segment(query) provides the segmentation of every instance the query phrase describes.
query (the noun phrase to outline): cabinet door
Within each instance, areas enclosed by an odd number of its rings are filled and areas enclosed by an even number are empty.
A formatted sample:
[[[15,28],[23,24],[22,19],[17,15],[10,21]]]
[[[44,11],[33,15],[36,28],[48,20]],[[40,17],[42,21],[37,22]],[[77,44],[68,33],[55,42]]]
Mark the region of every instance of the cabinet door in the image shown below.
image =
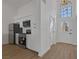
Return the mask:
[[[31,37],[33,36],[29,35],[26,35],[26,47],[30,49],[32,49],[33,43],[32,45],[33,41],[32,43],[32,38]]]
[[[29,49],[36,51],[38,51],[39,43],[39,32],[38,28],[34,25],[32,25],[31,32],[31,34],[27,35],[27,41],[26,39],[27,43],[26,44]]]
[[[19,45],[19,34],[16,33],[15,37],[16,35],[15,39],[16,38],[15,40],[17,45],[18,43]]]

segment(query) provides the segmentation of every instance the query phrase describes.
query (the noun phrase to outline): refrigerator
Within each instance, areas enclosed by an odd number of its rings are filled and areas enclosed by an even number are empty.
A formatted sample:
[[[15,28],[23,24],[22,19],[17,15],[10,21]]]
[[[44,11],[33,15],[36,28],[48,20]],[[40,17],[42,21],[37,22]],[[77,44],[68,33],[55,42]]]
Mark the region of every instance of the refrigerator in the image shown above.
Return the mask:
[[[19,31],[20,25],[16,23],[11,23],[13,24],[9,24],[9,43],[11,44],[15,44],[15,34],[18,33],[19,33]]]

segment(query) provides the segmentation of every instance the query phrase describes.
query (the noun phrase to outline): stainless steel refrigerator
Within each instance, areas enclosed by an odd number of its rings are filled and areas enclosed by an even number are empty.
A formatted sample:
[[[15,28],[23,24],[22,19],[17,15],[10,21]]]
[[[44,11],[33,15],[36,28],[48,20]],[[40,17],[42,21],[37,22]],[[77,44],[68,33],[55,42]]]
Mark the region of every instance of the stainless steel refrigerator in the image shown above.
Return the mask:
[[[15,44],[15,33],[19,33],[19,26],[20,28],[19,24],[9,24],[9,43],[11,44]]]

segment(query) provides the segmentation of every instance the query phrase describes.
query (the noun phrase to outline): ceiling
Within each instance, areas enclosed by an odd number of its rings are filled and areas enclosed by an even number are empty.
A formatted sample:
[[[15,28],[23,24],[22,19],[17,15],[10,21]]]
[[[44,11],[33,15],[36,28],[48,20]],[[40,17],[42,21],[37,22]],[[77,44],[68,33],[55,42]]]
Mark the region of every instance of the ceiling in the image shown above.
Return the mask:
[[[46,0],[44,0],[43,1],[46,5]]]
[[[16,8],[18,8],[26,4],[27,4],[33,0],[1,0],[6,3],[7,3],[7,4],[12,6]]]

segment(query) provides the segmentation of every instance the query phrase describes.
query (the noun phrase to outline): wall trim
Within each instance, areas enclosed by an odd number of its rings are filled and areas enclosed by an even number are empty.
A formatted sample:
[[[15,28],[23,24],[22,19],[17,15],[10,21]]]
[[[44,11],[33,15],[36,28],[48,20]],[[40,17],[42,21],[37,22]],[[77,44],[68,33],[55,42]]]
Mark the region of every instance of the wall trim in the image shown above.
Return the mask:
[[[38,56],[42,57],[49,51],[51,47],[48,48],[43,52],[40,53],[39,51]]]

